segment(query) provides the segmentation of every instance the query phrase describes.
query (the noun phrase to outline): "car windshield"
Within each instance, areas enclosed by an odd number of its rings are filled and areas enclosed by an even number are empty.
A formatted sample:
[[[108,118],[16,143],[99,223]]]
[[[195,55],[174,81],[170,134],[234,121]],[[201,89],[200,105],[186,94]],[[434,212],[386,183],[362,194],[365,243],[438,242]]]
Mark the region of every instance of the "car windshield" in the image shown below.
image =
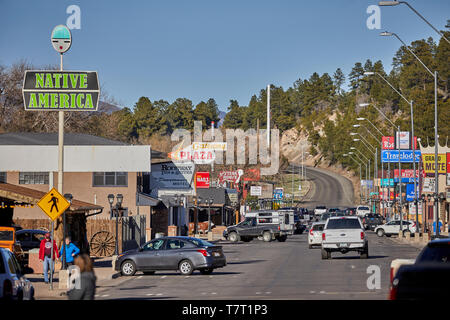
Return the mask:
[[[316,209],[321,209],[319,210],[326,209],[326,207],[324,206],[317,206]]]
[[[446,243],[448,244],[442,245],[429,247],[425,247],[422,252],[417,259],[416,263],[429,262],[443,262],[450,263],[450,244]]]
[[[360,229],[361,227],[359,221],[356,219],[340,218],[342,219],[330,219],[328,222],[327,229]]]

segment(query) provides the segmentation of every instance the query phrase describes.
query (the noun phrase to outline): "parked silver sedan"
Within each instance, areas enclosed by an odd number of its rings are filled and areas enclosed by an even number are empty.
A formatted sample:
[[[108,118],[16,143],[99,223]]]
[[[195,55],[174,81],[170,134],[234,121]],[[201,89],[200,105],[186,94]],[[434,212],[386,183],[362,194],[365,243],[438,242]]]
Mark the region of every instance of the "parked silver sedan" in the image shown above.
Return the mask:
[[[189,237],[163,237],[151,241],[143,245],[142,247],[119,254],[115,264],[115,269],[125,276],[133,276],[137,271],[141,271],[145,274],[153,274],[157,271],[166,270],[177,270],[183,275],[190,275],[194,270],[198,270],[203,274],[211,274],[215,268],[220,268],[226,266],[226,258],[223,253],[222,247],[197,238]]]

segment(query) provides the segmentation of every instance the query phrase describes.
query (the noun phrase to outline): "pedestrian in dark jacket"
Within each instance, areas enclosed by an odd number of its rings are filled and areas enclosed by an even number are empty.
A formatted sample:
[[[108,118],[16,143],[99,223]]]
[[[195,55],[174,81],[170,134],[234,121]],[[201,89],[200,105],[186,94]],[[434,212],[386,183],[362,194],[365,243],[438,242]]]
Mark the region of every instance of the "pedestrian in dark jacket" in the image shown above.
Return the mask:
[[[90,258],[87,254],[78,255],[74,260],[74,264],[79,268],[80,275],[79,284],[80,284],[79,288],[74,288],[67,292],[69,300],[94,300],[96,289],[96,277],[94,272],[92,260]]]
[[[80,249],[74,244],[71,242],[71,238],[70,237],[66,237],[65,241],[65,245],[61,247],[59,254],[62,257],[64,253],[64,246],[65,248],[65,261],[68,265],[72,265],[74,261],[74,257],[78,254],[80,253]]]
[[[48,273],[50,268],[54,273],[54,262],[55,258],[59,258],[56,242],[57,241],[53,240],[53,262],[51,258],[52,250],[52,244],[50,236],[50,233],[46,233],[44,239],[42,240],[40,244],[39,255],[39,259],[43,264],[44,281],[47,283],[49,282],[48,277]]]

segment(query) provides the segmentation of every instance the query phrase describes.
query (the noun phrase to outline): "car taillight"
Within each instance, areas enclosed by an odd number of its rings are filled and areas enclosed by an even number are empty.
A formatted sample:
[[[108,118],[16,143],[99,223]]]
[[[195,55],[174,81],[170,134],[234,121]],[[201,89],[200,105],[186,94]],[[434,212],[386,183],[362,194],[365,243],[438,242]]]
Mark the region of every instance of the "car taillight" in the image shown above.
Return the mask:
[[[278,228],[279,232],[281,229],[279,225]]]
[[[312,237],[313,235],[313,230],[311,229],[309,233]]]
[[[204,256],[206,257],[209,256],[211,255],[206,251],[208,250],[203,249],[200,249],[196,251],[199,252]]]
[[[393,280],[394,274],[394,269],[395,268],[391,267],[390,272],[390,283],[391,285]]]
[[[322,233],[322,240],[326,240],[326,236],[325,233]]]
[[[395,279],[391,285],[390,288],[389,296],[389,300],[396,300],[397,298],[397,291],[398,279]]]
[[[361,232],[361,240],[364,240],[365,235],[364,232]]]

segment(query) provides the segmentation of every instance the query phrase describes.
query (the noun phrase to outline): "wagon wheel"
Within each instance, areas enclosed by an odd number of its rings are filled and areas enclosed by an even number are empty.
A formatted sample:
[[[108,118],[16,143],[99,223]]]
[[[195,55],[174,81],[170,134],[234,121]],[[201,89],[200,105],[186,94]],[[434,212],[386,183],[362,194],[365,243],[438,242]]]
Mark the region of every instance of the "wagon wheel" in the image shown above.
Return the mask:
[[[115,248],[115,238],[110,232],[106,231],[99,231],[92,236],[90,243],[90,251],[92,255],[99,257],[108,257],[113,255]]]

